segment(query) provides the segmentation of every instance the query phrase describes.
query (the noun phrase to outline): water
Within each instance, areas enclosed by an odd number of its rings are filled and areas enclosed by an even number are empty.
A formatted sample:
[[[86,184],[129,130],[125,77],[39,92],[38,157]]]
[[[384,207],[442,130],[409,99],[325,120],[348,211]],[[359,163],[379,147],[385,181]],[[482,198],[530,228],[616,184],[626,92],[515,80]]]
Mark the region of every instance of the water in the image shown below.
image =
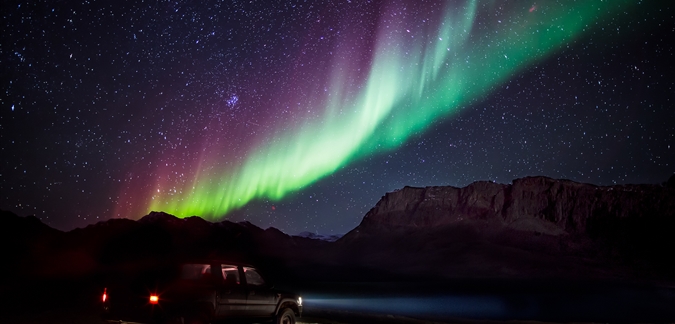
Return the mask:
[[[646,286],[610,283],[581,282],[571,283],[512,282],[508,283],[468,282],[463,284],[449,283],[324,283],[302,289],[305,311],[308,315],[315,311],[346,311],[375,314],[387,314],[434,320],[472,319],[481,320],[526,320],[555,321],[668,322],[675,321],[675,289],[667,287]]]

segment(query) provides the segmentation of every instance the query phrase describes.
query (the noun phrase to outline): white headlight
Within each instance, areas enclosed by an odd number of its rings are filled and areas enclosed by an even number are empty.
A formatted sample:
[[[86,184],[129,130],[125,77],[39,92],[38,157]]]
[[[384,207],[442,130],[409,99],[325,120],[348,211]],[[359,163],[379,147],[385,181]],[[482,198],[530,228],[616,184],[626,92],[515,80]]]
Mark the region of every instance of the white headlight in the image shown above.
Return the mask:
[[[302,297],[298,297],[297,302],[298,306],[302,306]]]

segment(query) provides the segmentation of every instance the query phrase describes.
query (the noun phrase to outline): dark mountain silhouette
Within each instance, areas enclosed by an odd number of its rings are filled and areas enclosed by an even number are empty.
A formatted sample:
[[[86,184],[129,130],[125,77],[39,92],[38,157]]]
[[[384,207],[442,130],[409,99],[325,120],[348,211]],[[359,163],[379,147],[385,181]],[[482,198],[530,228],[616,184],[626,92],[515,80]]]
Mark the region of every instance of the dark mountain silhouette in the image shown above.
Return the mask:
[[[6,211],[0,211],[0,249],[3,259],[12,267],[8,270],[15,270],[18,272],[23,272],[27,271],[35,266],[34,261],[46,256],[54,247],[57,242],[61,241],[65,234],[44,224],[37,218],[33,216],[21,217]]]
[[[218,256],[256,264],[280,280],[387,280],[395,278],[593,278],[673,281],[675,273],[672,258],[675,246],[675,175],[661,185],[637,185],[599,186],[543,177],[530,177],[514,180],[511,185],[480,181],[463,188],[446,186],[419,188],[407,187],[387,194],[367,213],[359,226],[334,242],[314,238],[310,235],[290,236],[274,228],[262,229],[248,222],[235,223],[228,221],[212,223],[197,217],[180,218],[161,212],[153,212],[139,220],[113,219],[68,232],[55,231],[32,216],[20,217],[8,212],[0,213],[2,250],[17,274],[47,277],[101,277],[132,272],[173,259]]]

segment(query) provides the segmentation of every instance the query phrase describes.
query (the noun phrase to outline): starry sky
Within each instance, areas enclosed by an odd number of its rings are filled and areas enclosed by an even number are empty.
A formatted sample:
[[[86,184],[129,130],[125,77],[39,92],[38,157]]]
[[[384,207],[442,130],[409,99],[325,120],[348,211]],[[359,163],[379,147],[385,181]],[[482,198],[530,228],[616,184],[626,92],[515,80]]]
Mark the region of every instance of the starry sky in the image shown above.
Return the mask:
[[[292,235],[306,231],[337,235],[352,230],[383,195],[404,186],[466,185],[483,179],[507,184],[517,177],[540,175],[602,185],[663,182],[675,172],[675,3],[654,0],[558,1],[446,0],[403,1],[355,0],[224,1],[148,0],[7,1],[0,7],[3,27],[0,51],[0,209],[35,216],[56,229],[69,230],[113,218],[139,218],[154,209],[184,217],[198,215],[210,220],[249,221],[263,228],[272,226]]]

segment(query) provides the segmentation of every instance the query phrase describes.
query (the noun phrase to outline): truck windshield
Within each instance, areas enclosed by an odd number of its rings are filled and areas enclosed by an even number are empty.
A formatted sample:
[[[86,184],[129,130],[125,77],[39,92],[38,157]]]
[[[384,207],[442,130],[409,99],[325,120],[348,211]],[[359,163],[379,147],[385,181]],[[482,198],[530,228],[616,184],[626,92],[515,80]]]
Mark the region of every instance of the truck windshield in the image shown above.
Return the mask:
[[[247,284],[251,285],[260,286],[266,285],[265,284],[265,282],[261,275],[253,268],[249,267],[244,267],[244,271]]]

